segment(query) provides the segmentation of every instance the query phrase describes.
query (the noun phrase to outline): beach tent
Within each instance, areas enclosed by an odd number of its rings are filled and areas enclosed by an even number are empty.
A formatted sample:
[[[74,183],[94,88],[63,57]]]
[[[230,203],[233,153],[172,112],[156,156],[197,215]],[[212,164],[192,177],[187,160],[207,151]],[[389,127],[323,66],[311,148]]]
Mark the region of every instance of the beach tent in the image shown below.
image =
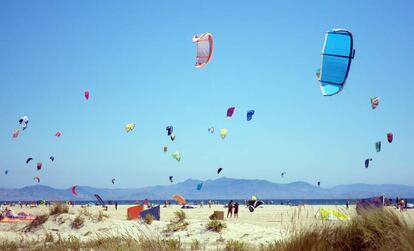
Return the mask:
[[[128,220],[132,220],[141,218],[140,217],[140,213],[144,210],[144,205],[136,205],[138,206],[129,207],[127,210],[127,214]]]
[[[320,208],[318,212],[319,215],[322,221],[330,220],[329,221],[335,220],[339,220],[343,221],[346,220],[350,220],[350,216],[336,210],[328,209],[324,208]]]
[[[139,215],[141,219],[145,219],[145,218],[147,214],[151,214],[152,215],[154,220],[158,220],[159,222],[160,218],[160,207],[158,204],[158,206],[147,209],[140,212]]]

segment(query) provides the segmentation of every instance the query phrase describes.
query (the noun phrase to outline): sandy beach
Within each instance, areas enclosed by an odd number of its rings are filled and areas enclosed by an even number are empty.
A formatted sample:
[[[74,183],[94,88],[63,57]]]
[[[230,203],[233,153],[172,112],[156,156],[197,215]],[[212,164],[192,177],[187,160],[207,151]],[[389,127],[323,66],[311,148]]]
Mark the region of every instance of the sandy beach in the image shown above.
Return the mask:
[[[170,232],[166,231],[167,226],[174,217],[174,212],[180,210],[180,206],[174,205],[165,208],[161,206],[161,221],[154,221],[149,225],[141,220],[127,220],[127,205],[120,205],[117,210],[111,205],[106,212],[100,206],[92,206],[85,208],[78,206],[70,207],[68,213],[53,215],[42,225],[28,232],[21,230],[29,223],[25,222],[0,224],[0,238],[17,241],[37,241],[45,239],[48,234],[52,234],[56,239],[61,238],[65,239],[73,236],[79,238],[82,242],[103,237],[117,236],[135,238],[157,238],[161,239],[170,238],[180,239],[184,248],[188,250],[193,240],[198,240],[203,250],[216,250],[224,247],[226,240],[238,240],[254,245],[287,238],[293,233],[322,224],[341,224],[341,221],[321,221],[317,214],[319,208],[323,207],[348,213],[352,218],[356,213],[354,204],[348,209],[343,206],[309,205],[301,206],[273,205],[266,205],[250,213],[246,207],[241,205],[238,218],[225,218],[223,222],[228,226],[220,233],[206,230],[206,226],[209,221],[209,216],[215,211],[222,211],[227,212],[223,205],[215,205],[192,209],[184,209],[186,220],[189,224],[185,230]],[[14,206],[13,211],[17,213],[23,211],[37,216],[49,213],[49,207],[43,206],[33,208]],[[78,229],[73,228],[71,224],[79,214],[84,220],[84,225]],[[398,214],[414,223],[414,210],[400,213],[395,209]],[[100,218],[99,214],[105,216]]]

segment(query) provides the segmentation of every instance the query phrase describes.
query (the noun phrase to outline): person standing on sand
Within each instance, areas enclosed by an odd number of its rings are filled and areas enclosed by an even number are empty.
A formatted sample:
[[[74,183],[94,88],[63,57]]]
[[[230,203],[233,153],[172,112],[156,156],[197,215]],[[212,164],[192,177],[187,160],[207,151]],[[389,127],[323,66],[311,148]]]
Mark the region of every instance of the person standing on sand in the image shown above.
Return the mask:
[[[211,208],[211,199],[209,199],[208,202],[209,208]]]
[[[234,205],[234,217],[237,218],[238,218],[239,203],[237,201]]]
[[[116,202],[115,200],[115,208],[117,211],[118,204],[117,200]]]
[[[346,201],[346,209],[349,209],[349,201]]]
[[[231,218],[233,215],[233,200],[231,200],[228,204],[228,209],[227,218],[229,217],[229,213]]]

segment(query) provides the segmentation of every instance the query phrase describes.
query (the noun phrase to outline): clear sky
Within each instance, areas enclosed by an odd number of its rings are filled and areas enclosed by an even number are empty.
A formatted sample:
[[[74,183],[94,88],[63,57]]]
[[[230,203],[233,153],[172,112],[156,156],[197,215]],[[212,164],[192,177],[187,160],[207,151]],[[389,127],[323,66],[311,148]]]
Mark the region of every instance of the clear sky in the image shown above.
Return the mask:
[[[40,176],[41,184],[62,188],[77,185],[119,188],[169,184],[168,176],[173,174],[176,182],[188,179],[213,179],[224,176],[233,178],[262,179],[284,183],[301,180],[315,184],[319,180],[326,187],[357,182],[413,184],[414,115],[412,101],[414,94],[414,1],[141,1],[2,1],[0,6],[0,187],[20,187],[34,184],[33,177]],[[342,27],[353,32],[356,52],[345,88],[339,95],[323,98],[314,71],[320,67],[320,55],[326,30]],[[214,35],[215,49],[211,63],[202,69],[195,69],[195,47],[191,36],[209,31]],[[11,136],[13,129],[19,128],[18,118],[26,114],[31,119],[28,127],[15,141]],[[173,125],[177,138],[172,143],[165,131],[166,125]],[[376,110],[371,110],[370,99],[379,95],[382,101]],[[136,122],[136,129],[128,135],[124,129],[127,122]],[[228,106],[236,106],[236,111],[232,119],[225,119]],[[170,155],[175,150],[182,152],[182,159],[179,164]],[[218,129],[225,127],[230,131],[224,141],[219,136]],[[257,110],[252,120],[246,122],[246,112],[250,109]],[[394,132],[394,141],[391,145],[385,140],[388,131]],[[380,153],[375,153],[375,142],[381,140],[383,145]],[[364,169],[364,159],[373,158],[370,168]],[[83,95],[84,90],[90,90],[90,100],[86,101]],[[43,170],[36,171],[37,161],[43,162]],[[206,130],[213,125],[217,131],[212,135]],[[24,164],[27,157],[34,157],[32,164]],[[62,132],[60,139],[53,136],[57,130]],[[218,167],[225,168],[220,175],[215,174]],[[169,153],[162,152],[163,145],[168,145]],[[284,178],[279,177],[282,171],[288,172]],[[48,160],[52,154],[56,162]],[[115,186],[110,182],[116,177]]]

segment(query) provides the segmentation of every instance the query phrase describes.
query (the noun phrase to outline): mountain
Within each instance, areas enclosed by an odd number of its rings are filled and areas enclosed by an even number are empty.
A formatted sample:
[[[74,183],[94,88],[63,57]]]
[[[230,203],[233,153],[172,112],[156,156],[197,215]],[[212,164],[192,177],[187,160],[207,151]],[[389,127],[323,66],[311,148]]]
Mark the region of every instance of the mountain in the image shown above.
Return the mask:
[[[150,198],[154,200],[158,200],[171,199],[171,196],[176,193],[190,199],[246,199],[255,194],[258,198],[265,199],[337,199],[360,198],[370,197],[384,194],[393,198],[397,196],[409,198],[414,198],[414,187],[404,185],[382,184],[384,185],[361,184],[340,185],[330,188],[320,188],[305,182],[295,182],[286,184],[274,183],[264,180],[233,179],[229,178],[219,178],[221,179],[203,181],[190,179],[176,184],[138,188],[119,189],[97,188],[86,186],[80,186],[76,189],[78,196],[71,195],[71,188],[65,189],[57,189],[42,185],[30,186],[17,189],[8,189],[0,188],[0,201],[28,201],[44,199],[47,200],[94,200],[94,194],[99,194],[104,200],[141,200],[145,198]],[[196,190],[196,185],[201,182],[204,184],[200,192]]]

